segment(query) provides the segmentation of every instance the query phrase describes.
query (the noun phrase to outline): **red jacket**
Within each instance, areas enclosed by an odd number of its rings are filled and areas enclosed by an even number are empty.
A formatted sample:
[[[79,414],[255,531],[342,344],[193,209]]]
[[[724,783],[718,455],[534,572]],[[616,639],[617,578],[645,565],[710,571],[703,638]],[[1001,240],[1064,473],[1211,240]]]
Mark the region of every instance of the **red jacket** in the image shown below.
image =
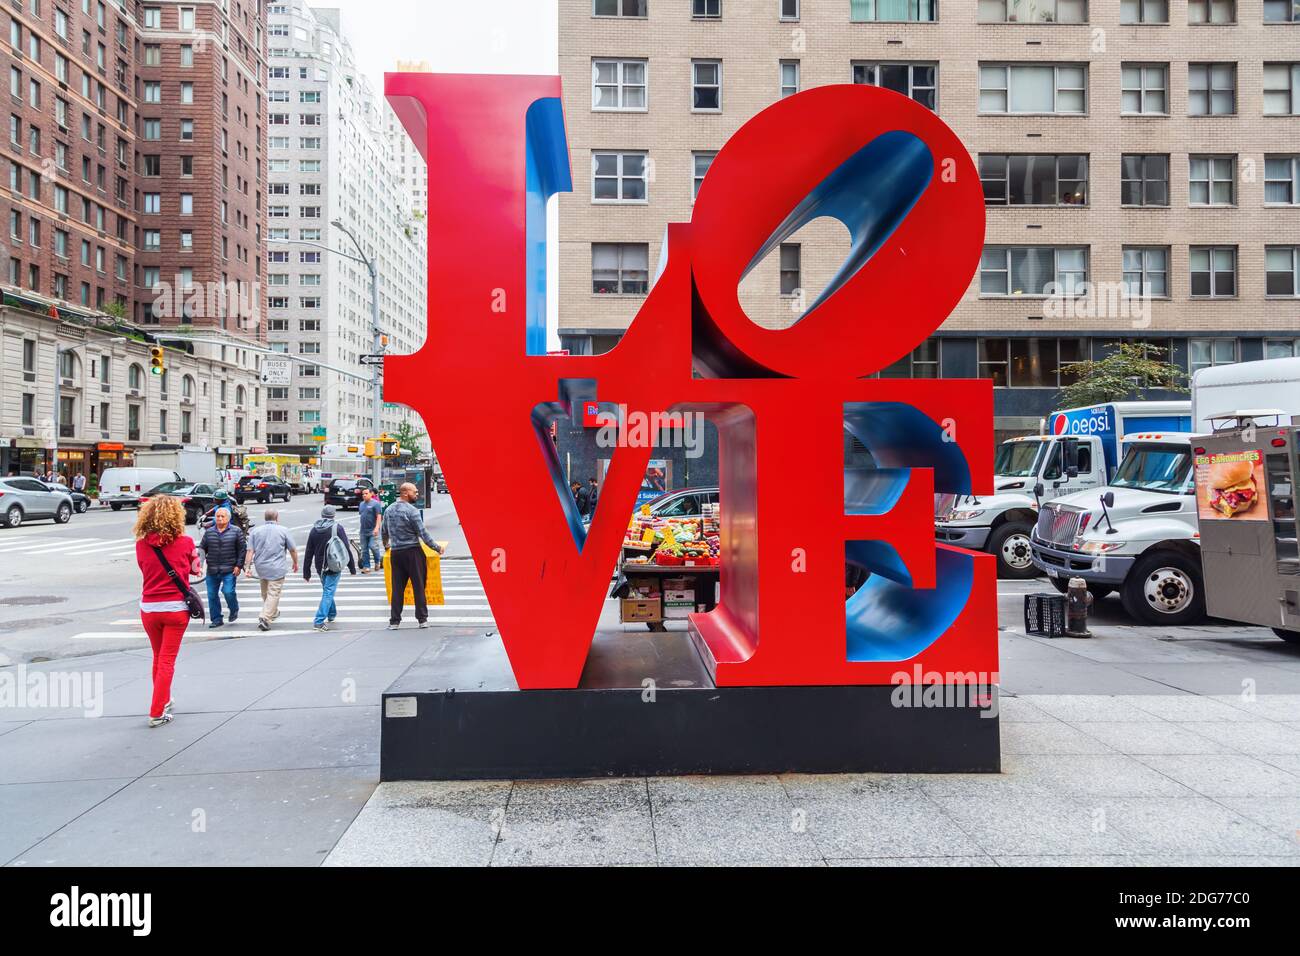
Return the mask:
[[[158,533],[151,533],[144,539],[136,542],[137,561],[142,573],[143,583],[141,600],[145,602],[178,601],[183,599],[181,594],[158,561],[152,547],[162,545]],[[183,583],[188,583],[196,543],[189,535],[183,534],[168,545],[162,547],[164,555]]]

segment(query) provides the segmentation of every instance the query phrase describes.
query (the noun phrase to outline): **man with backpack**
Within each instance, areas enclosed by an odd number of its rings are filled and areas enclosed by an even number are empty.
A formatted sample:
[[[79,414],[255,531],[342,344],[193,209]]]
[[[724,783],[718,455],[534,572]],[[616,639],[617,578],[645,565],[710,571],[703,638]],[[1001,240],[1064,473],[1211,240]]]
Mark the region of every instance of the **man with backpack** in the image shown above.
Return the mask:
[[[336,513],[334,506],[326,505],[321,512],[321,517],[313,526],[308,536],[303,566],[304,580],[310,581],[313,566],[319,576],[322,584],[322,595],[314,620],[314,630],[321,632],[330,630],[329,626],[337,616],[335,593],[345,567],[354,576],[357,570],[352,547],[345,530],[335,519]]]

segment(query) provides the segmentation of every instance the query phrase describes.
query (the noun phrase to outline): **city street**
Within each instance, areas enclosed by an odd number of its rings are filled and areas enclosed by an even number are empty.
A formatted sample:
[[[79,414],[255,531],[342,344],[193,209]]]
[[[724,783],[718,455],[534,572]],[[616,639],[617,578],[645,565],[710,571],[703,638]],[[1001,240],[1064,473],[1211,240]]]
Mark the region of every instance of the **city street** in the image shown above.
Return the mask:
[[[61,528],[35,525],[4,534],[3,647],[12,664],[0,671],[36,684],[81,677],[98,688],[99,698],[61,709],[29,699],[0,713],[0,861],[15,866],[70,864],[702,864],[725,863],[898,865],[1155,864],[1300,864],[1300,651],[1263,629],[1219,623],[1168,629],[1133,627],[1113,598],[1096,608],[1092,640],[1050,639],[1023,634],[1022,595],[1044,586],[1036,581],[1000,583],[1002,775],[818,775],[378,784],[379,694],[428,648],[495,638],[479,580],[467,561],[449,496],[439,496],[427,514],[433,535],[453,541],[445,568],[447,600],[434,630],[383,631],[382,578],[348,578],[340,589],[340,625],[328,635],[309,632],[314,585],[291,588],[281,619],[270,635],[239,625],[188,633],[174,683],[178,720],[160,729],[146,728],[149,654],[135,620],[137,573],[128,543],[133,513],[90,513]],[[282,519],[300,544],[320,502],[313,496],[282,508]],[[619,624],[611,600],[600,629],[638,628]]]
[[[138,605],[140,580],[131,533],[137,511],[94,508],[61,526],[48,521],[34,521],[14,529],[0,529],[0,660],[14,663],[148,647],[139,620]],[[339,629],[357,629],[387,622],[382,575],[358,576],[341,585],[339,601],[343,611]],[[322,495],[295,496],[290,503],[247,504],[253,528],[267,507],[279,509],[281,524],[290,530],[301,554],[310,526],[320,515]],[[278,628],[309,633],[320,585],[302,581],[300,576],[289,581]],[[477,581],[447,592],[448,604],[432,613],[455,624],[488,625],[492,622]],[[435,539],[451,541],[454,556],[468,558],[448,495],[434,495],[425,519]],[[187,632],[186,642],[257,634],[255,613],[211,632],[201,627]],[[249,608],[258,606],[257,580],[241,578],[237,593]],[[339,512],[338,518],[355,541],[358,518],[355,511]],[[192,525],[188,531],[197,540],[201,533]]]

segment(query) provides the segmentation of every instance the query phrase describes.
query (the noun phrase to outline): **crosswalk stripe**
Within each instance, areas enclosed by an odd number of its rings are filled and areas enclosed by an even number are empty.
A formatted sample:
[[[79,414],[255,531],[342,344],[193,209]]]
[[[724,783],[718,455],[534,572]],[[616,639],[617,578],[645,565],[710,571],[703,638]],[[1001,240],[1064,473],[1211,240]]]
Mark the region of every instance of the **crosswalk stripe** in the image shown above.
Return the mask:
[[[79,539],[72,542],[65,542],[54,544],[47,542],[29,544],[13,548],[5,549],[5,553],[22,553],[33,555],[58,552],[73,549],[82,549],[87,548],[98,549],[100,545],[97,539]]]

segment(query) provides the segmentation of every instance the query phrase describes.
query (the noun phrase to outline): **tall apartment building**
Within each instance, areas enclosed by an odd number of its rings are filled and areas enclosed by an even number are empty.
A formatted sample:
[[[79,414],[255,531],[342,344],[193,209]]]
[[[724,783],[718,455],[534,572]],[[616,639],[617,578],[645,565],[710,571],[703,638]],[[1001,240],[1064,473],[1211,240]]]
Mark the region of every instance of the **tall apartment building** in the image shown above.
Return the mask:
[[[423,342],[425,327],[426,250],[424,223],[413,215],[412,198],[398,167],[388,129],[390,108],[360,71],[341,26],[339,10],[296,3],[273,4],[269,9],[270,49],[268,219],[268,335],[271,348],[354,373],[350,375],[294,361],[291,385],[268,389],[268,442],[274,449],[307,454],[317,447],[313,434],[322,429],[328,442],[360,442],[373,434],[370,368],[359,357],[373,351],[371,278],[365,265],[327,251],[327,247],[354,257],[358,253],[346,233],[330,225],[337,220],[358,236],[366,257],[377,262],[380,322],[391,352],[412,352]],[[422,431],[409,408],[385,404],[381,410],[381,430],[390,431],[407,421]]]
[[[182,3],[124,0],[25,0],[5,8],[11,46],[0,51],[10,62],[10,193],[0,198],[9,220],[8,287],[0,317],[0,443],[8,443],[10,466],[49,468],[56,420],[59,469],[89,472],[129,461],[134,451],[154,444],[211,447],[226,465],[264,440],[257,354],[248,348],[259,336],[264,114],[264,46],[260,2]],[[183,324],[221,336],[223,342],[168,346],[168,372],[148,375],[147,347],[135,329]],[[106,311],[120,315],[125,325],[101,315]]]
[[[411,195],[411,207],[416,217],[423,220],[428,213],[427,180],[427,166],[415,145],[393,111],[389,108],[386,112],[386,128],[393,148],[398,169]],[[396,72],[431,72],[432,68],[428,62],[397,61]]]
[[[135,150],[135,51],[137,28],[132,4],[105,0],[73,0],[57,4],[44,0],[23,0],[5,5],[0,21],[7,21],[9,43],[0,47],[9,82],[8,191],[0,195],[0,206],[9,228],[3,239],[6,282],[10,286],[93,309],[131,305],[135,230],[132,166]]]
[[[1125,340],[1166,348],[1171,361],[1188,371],[1219,363],[1300,353],[1300,2],[1281,0],[560,0],[559,43],[575,192],[560,197],[561,344],[575,353],[603,352],[616,343],[642,303],[667,222],[685,221],[713,155],[742,123],[781,97],[824,84],[865,83],[886,87],[937,111],[965,142],[979,167],[987,206],[986,247],[968,292],[935,336],[881,374],[906,377],[988,377],[994,381],[996,426],[1002,433],[1032,432],[1054,404],[1067,362],[1101,356]],[[826,284],[849,247],[842,225],[814,221],[769,255],[741,284],[741,300],[752,320],[769,327],[786,327]]]
[[[140,4],[139,127],[136,194],[138,215],[139,320],[144,324],[183,324],[256,340],[262,338],[264,237],[266,41],[262,0],[227,0],[199,3],[190,0],[147,0]]]

